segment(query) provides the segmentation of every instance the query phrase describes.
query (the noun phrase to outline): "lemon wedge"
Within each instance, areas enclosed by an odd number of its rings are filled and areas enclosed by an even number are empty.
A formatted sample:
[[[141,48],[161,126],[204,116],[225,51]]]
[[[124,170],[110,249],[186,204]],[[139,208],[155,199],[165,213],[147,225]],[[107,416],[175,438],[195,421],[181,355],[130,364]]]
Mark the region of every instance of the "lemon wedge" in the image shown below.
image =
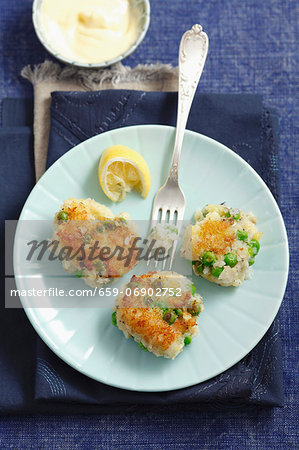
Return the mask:
[[[122,145],[113,145],[104,151],[100,159],[98,170],[99,183],[100,183],[102,189],[109,199],[115,202],[121,201],[126,197],[126,193],[134,189],[145,199],[148,194],[151,180],[149,168],[143,157],[136,151]]]

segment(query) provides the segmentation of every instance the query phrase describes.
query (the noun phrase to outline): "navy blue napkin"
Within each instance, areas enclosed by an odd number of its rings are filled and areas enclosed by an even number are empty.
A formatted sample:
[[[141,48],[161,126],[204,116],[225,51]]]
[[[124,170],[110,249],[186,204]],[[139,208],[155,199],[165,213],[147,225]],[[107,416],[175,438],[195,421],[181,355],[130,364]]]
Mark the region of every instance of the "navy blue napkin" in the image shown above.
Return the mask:
[[[282,406],[283,400],[281,349],[278,318],[277,317],[260,343],[238,364],[211,380],[188,388],[162,393],[145,393],[128,391],[111,387],[92,380],[73,369],[62,361],[36,336],[36,350],[33,345],[35,336],[23,312],[15,310],[1,310],[0,333],[6,336],[6,344],[0,353],[0,368],[6,368],[0,378],[0,412],[79,412],[126,411],[136,407],[149,408],[158,408],[181,405],[216,408],[256,405],[265,406]],[[48,155],[48,166],[75,145],[96,134],[123,126],[151,123],[175,125],[177,93],[149,93],[124,90],[95,92],[56,92],[52,94],[51,127]],[[279,173],[277,135],[278,122],[274,112],[265,110],[260,96],[240,95],[197,94],[188,123],[188,128],[214,138],[231,148],[249,162],[267,183],[275,197],[279,201]],[[28,194],[33,182],[33,161],[28,159],[28,154],[32,158],[30,139],[24,140],[21,146],[13,144],[13,132],[8,136],[0,132],[0,147],[4,169],[0,175],[8,189],[18,180],[22,184],[11,193],[9,206],[12,212],[15,204],[15,218],[19,211],[19,205]],[[11,165],[12,152],[14,152],[14,166]],[[6,326],[6,318],[10,317],[10,326]],[[6,126],[10,123],[6,118]],[[1,218],[7,217],[6,212]]]
[[[1,157],[0,172],[1,198],[0,206],[1,228],[1,273],[4,274],[4,220],[13,219],[17,220],[28,195],[33,187],[35,182],[33,153],[32,144],[33,143],[31,114],[32,102],[22,100],[18,101],[10,99],[2,102],[2,124],[4,128],[0,128],[0,153]],[[33,402],[34,387],[32,383],[35,371],[35,356],[36,334],[22,309],[5,309],[4,288],[4,277],[0,276],[0,288],[2,293],[0,311],[0,412],[6,413],[30,410]]]

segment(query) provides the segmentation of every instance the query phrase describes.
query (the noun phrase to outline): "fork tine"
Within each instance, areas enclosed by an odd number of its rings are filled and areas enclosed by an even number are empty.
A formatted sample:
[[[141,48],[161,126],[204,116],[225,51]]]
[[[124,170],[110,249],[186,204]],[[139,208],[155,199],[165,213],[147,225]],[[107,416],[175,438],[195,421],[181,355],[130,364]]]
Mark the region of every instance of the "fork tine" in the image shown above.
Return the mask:
[[[172,266],[173,262],[176,249],[178,240],[175,240],[173,244],[173,245],[170,258],[169,269],[170,271],[172,268]],[[166,260],[165,261],[166,263]]]
[[[167,223],[167,213],[168,209],[169,208],[160,206],[161,214],[160,219],[157,223],[164,225]],[[158,271],[158,266],[160,262],[161,261],[155,260],[154,266],[156,271],[157,269]],[[162,270],[163,270],[165,259],[162,264]]]
[[[166,265],[167,259],[168,258],[165,258],[162,265],[162,270],[164,270]]]
[[[180,208],[178,208],[173,211],[173,216],[174,218],[176,212],[176,222],[175,224],[177,228],[178,232],[178,236],[177,240],[174,241],[171,251],[170,259],[169,264],[169,270],[173,269],[172,268],[173,263],[176,250],[178,243],[179,235],[181,227],[181,221],[184,215],[184,214]]]
[[[151,225],[150,229],[151,229],[159,223],[161,223],[166,216],[165,207],[163,210],[162,206],[158,205],[157,205],[154,203],[152,215]],[[150,264],[150,262],[154,252],[152,251],[151,251],[148,258],[147,263],[147,268]],[[155,261],[154,265],[155,269],[157,269],[158,263],[158,261]],[[159,214],[160,212],[161,210],[161,215]]]
[[[181,227],[184,216],[184,210],[178,209],[177,212],[177,226],[180,227]]]
[[[169,218],[169,222],[171,225],[171,222],[174,222],[175,214],[177,211],[176,209],[171,209],[170,211]],[[173,223],[174,225],[176,224],[174,223]]]
[[[149,266],[152,254],[152,253],[151,251],[148,257],[147,264],[146,263],[147,267]]]
[[[175,226],[175,213],[177,213],[177,209],[171,208],[169,208],[169,219],[168,223],[170,224],[174,224]],[[165,270],[166,264],[166,262],[169,260],[165,258],[162,265],[162,270]],[[171,258],[172,256],[172,251],[170,257]],[[168,255],[169,257],[169,252]]]
[[[162,208],[161,215],[161,219],[160,221],[161,223],[166,222],[166,219],[168,208]]]
[[[159,212],[161,208],[159,206],[155,206],[155,204],[153,208],[152,217],[151,225],[152,227],[155,222],[158,222],[159,216]]]

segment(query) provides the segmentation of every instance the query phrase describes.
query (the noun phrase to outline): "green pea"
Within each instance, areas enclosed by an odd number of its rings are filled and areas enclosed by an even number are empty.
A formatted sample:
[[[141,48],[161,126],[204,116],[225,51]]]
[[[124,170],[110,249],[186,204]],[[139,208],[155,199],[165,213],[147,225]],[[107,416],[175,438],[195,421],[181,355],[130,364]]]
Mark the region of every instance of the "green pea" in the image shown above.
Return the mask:
[[[244,230],[238,230],[237,232],[237,236],[239,240],[244,241],[248,238],[248,233]]]
[[[213,267],[211,271],[211,273],[214,277],[218,278],[224,269],[224,267]]]
[[[89,244],[91,242],[92,238],[93,237],[89,234],[87,234],[83,236],[83,241],[85,244]]]
[[[57,216],[57,219],[60,220],[67,221],[68,219],[68,213],[64,211],[60,211]]]
[[[238,221],[240,218],[240,214],[238,213],[234,215],[233,218],[234,220]]]
[[[116,229],[117,227],[117,226],[113,220],[108,220],[103,223],[105,230],[112,231]]]
[[[233,267],[237,264],[237,256],[233,253],[226,253],[224,257],[224,261],[228,266]]]
[[[191,344],[192,340],[192,337],[190,336],[186,336],[184,339],[184,344],[187,345]]]
[[[194,296],[196,292],[196,288],[192,283],[191,291],[191,295]]]
[[[177,316],[174,311],[170,309],[166,309],[163,313],[163,320],[164,320],[169,324],[171,325],[172,324],[176,321],[177,317]]]
[[[148,352],[148,349],[140,342],[138,342],[138,346],[144,351]]]
[[[82,271],[78,270],[77,270],[72,274],[75,276],[79,278],[83,277],[84,276]]]
[[[203,271],[203,267],[204,269],[202,262],[200,261],[192,261],[192,265],[195,267],[195,271],[197,274],[201,274]]]
[[[174,311],[178,317],[182,317],[183,315],[183,310],[179,308],[175,308]]]
[[[257,255],[259,251],[260,247],[260,245],[259,241],[252,239],[249,244],[253,251],[253,255]]]
[[[252,247],[248,246],[248,253],[252,258],[254,256],[254,252]],[[249,243],[248,245],[250,245]]]
[[[111,321],[114,326],[117,327],[117,325],[116,312],[113,312],[111,316]]]
[[[225,215],[226,218],[230,218],[231,216],[230,212],[228,211]]]
[[[249,260],[248,262],[249,266],[253,265],[255,261],[255,259],[253,255]]]
[[[104,272],[106,267],[104,262],[98,259],[94,262],[94,267],[97,271],[97,272],[101,274],[103,272]]]
[[[200,314],[201,310],[201,305],[199,301],[194,300],[191,305],[191,307],[187,308],[187,311],[193,316],[198,316]]]
[[[206,266],[212,266],[215,261],[216,261],[216,257],[214,253],[209,251],[207,252],[205,252],[202,257],[203,264]]]

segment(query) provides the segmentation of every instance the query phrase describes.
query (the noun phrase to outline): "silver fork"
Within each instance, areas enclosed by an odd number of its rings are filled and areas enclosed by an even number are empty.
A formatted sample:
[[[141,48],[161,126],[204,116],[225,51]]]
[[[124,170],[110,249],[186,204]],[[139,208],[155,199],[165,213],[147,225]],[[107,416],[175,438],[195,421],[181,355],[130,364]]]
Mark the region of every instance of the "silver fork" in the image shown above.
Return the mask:
[[[158,191],[154,200],[152,214],[151,229],[158,223],[166,224],[168,223],[176,226],[179,235],[184,216],[185,206],[185,196],[179,185],[178,178],[178,167],[185,129],[191,106],[198,83],[203,70],[208,50],[208,36],[202,31],[202,27],[196,24],[182,36],[179,51],[179,74],[178,101],[177,122],[174,149],[168,178],[164,184]],[[171,270],[177,245],[177,240],[175,240],[172,246],[170,258],[169,270]],[[164,271],[166,264],[166,257],[161,265]],[[157,270],[158,262],[156,259],[155,267]],[[151,262],[149,257],[147,265]]]

